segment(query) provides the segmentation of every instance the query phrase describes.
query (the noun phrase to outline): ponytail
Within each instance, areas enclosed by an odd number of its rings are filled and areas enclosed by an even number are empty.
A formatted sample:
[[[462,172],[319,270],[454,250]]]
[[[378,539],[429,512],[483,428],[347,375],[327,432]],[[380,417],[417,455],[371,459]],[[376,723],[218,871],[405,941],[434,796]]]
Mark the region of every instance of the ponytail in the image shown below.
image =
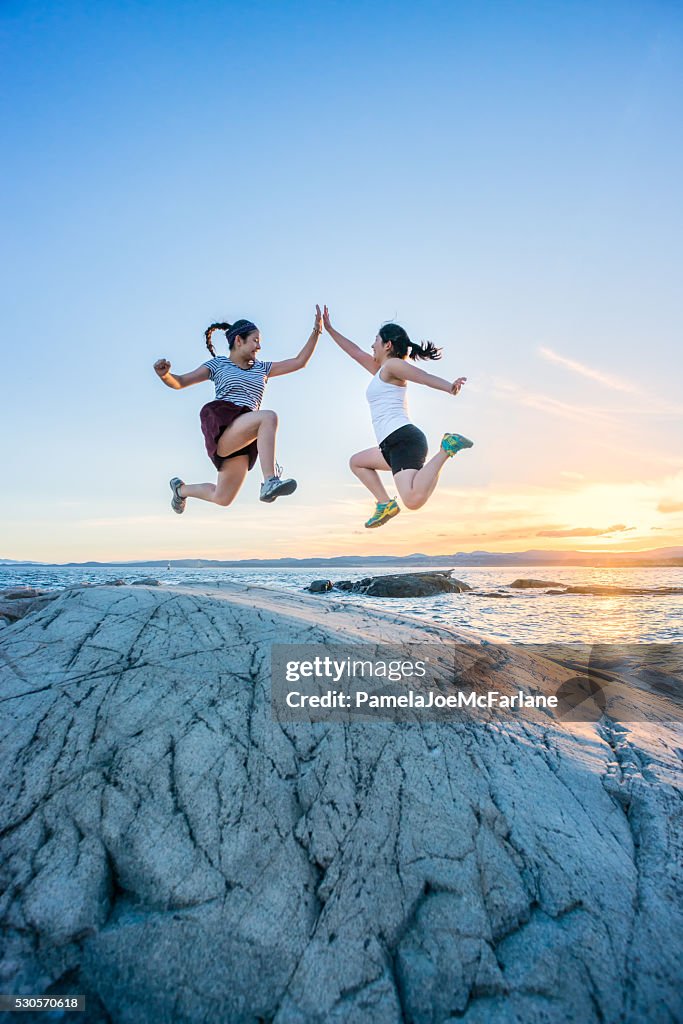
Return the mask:
[[[212,333],[216,330],[221,330],[225,331],[229,348],[232,350],[236,337],[244,337],[258,329],[254,323],[248,320],[240,319],[233,324],[227,323],[213,323],[205,332],[206,345],[211,355],[215,357],[216,353],[211,340]]]
[[[430,340],[420,345],[411,342],[410,347],[409,356],[412,360],[419,359],[437,360],[441,358],[441,349],[436,347]]]
[[[407,356],[412,360],[419,359],[436,360],[441,358],[441,349],[436,347],[432,342],[428,341],[420,345],[412,342],[404,328],[394,323],[389,323],[382,326],[379,331],[382,341],[391,343],[393,354],[397,357],[403,359]]]
[[[212,334],[216,330],[223,330],[227,332],[231,329],[232,325],[227,323],[213,323],[205,332],[206,347],[214,358],[216,354],[211,339]]]

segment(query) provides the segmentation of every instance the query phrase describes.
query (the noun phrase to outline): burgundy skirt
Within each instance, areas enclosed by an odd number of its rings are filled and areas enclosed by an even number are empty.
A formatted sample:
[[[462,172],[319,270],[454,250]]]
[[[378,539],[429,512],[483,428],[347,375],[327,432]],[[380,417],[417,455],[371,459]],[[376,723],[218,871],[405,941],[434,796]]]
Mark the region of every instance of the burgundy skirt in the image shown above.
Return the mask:
[[[240,416],[254,410],[244,406],[239,406],[224,400],[215,400],[204,405],[200,412],[200,422],[205,441],[207,453],[216,468],[220,471],[227,460],[242,455],[248,455],[248,470],[252,469],[257,461],[258,453],[256,440],[227,456],[222,457],[217,454],[218,443],[221,435],[226,428]]]

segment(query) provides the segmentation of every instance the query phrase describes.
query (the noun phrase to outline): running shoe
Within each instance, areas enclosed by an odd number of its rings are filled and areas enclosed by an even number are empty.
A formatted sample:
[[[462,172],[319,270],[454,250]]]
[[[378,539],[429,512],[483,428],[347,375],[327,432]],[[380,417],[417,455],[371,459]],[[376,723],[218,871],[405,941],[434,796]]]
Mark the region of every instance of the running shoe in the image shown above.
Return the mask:
[[[263,482],[260,491],[260,500],[267,503],[271,503],[278,497],[292,494],[297,488],[297,481],[293,479],[288,479],[282,480],[282,468],[276,464],[276,474]]]
[[[181,514],[184,512],[186,504],[186,499],[181,497],[178,492],[179,487],[183,485],[184,481],[179,478],[172,478],[170,481],[170,485],[173,495],[171,503],[171,507],[176,514]]]
[[[365,523],[365,527],[369,529],[379,527],[392,518],[399,514],[400,510],[395,497],[386,503],[377,502],[375,512],[371,518]]]
[[[455,433],[446,433],[442,439],[440,447],[444,451],[450,456],[456,455],[459,451],[472,447],[474,442],[463,436]]]

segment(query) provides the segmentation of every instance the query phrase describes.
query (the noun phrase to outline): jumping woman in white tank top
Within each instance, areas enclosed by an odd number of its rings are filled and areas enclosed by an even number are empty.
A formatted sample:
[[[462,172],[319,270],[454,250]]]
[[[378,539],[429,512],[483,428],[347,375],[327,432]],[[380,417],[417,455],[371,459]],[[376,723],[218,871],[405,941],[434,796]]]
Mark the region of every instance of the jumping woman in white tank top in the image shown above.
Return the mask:
[[[462,377],[452,382],[425,372],[405,362],[406,358],[440,359],[440,351],[430,341],[421,346],[412,342],[403,328],[396,324],[386,324],[381,328],[372,346],[372,354],[367,353],[332,327],[326,305],[322,316],[325,329],[342,349],[373,375],[366,392],[378,446],[354,454],[349,462],[352,471],[374,496],[377,502],[375,513],[365,524],[368,529],[380,526],[399,513],[400,509],[396,498],[390,498],[379,477],[379,472],[392,472],[400,498],[408,509],[418,509],[424,505],[436,487],[440,472],[447,460],[462,450],[473,446],[473,442],[459,434],[448,433],[443,436],[438,453],[425,465],[428,448],[426,437],[410,420],[407,407],[407,381],[413,381],[456,396],[467,378]]]

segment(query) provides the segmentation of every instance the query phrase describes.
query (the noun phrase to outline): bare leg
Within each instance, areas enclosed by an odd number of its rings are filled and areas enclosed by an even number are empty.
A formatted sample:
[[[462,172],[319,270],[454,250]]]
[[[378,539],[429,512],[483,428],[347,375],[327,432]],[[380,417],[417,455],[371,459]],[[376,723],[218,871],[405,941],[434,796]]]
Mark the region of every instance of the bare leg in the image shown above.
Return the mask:
[[[180,489],[182,497],[193,497],[223,506],[229,506],[241,489],[248,470],[248,457],[244,455],[231,458],[218,473],[217,483],[185,484]]]
[[[351,457],[349,464],[352,471],[373,495],[377,501],[382,503],[390,501],[390,497],[385,489],[377,471],[389,472],[390,468],[384,459],[379,448],[375,447],[355,454]]]
[[[441,450],[419,470],[409,469],[403,470],[396,474],[394,478],[401,498],[406,508],[413,510],[421,508],[427,501],[433,492],[438,481],[440,472],[449,457],[447,453]]]
[[[219,439],[217,451],[219,456],[224,457],[238,451],[255,439],[257,443],[260,463],[265,480],[275,475],[275,440],[278,422],[277,415],[274,411],[264,410],[241,415],[228,427],[224,430]]]

